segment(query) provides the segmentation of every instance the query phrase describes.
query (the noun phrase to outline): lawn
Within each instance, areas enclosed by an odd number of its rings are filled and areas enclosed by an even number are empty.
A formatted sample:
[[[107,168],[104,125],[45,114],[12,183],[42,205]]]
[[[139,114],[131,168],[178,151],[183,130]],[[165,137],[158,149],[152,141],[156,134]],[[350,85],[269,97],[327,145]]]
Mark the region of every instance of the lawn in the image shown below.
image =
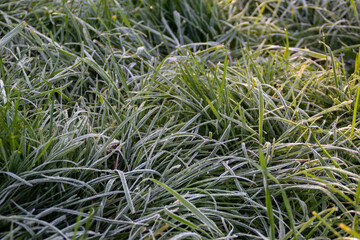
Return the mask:
[[[0,239],[173,239],[296,239],[360,239],[360,105],[360,0],[67,0],[0,0]]]

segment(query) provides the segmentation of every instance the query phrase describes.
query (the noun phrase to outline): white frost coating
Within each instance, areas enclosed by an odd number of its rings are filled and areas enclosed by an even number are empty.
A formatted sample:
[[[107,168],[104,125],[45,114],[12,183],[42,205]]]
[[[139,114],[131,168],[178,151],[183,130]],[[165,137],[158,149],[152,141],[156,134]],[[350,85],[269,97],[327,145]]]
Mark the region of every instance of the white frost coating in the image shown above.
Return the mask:
[[[4,84],[2,79],[0,79],[0,90],[4,105],[5,103],[6,105],[7,99],[6,93],[5,91]]]
[[[135,55],[142,57],[144,57],[148,59],[151,59],[151,55],[149,54],[145,48],[146,47],[140,46],[142,47],[138,47],[136,52]]]

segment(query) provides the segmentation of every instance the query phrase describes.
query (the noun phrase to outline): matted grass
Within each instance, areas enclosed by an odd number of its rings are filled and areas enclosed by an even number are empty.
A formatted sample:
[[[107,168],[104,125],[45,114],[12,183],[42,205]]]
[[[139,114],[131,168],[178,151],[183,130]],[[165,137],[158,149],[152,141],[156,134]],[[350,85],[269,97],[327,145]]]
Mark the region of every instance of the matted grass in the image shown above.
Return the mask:
[[[342,1],[300,0],[296,1],[134,0],[0,1],[0,239],[343,239],[359,239],[360,184],[359,177],[360,146],[359,113],[360,40],[360,0]]]

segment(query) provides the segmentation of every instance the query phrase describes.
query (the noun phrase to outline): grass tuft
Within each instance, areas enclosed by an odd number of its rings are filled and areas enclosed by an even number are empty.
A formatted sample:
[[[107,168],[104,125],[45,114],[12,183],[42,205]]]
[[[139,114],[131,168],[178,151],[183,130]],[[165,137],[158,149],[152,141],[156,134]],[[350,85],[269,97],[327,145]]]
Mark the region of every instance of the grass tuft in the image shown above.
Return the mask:
[[[359,238],[360,183],[359,178],[360,147],[359,114],[360,38],[359,1],[326,1],[304,0],[287,1],[143,0],[120,1],[116,0],[93,1],[81,0],[57,1],[0,0],[0,239],[295,239],[342,239]]]

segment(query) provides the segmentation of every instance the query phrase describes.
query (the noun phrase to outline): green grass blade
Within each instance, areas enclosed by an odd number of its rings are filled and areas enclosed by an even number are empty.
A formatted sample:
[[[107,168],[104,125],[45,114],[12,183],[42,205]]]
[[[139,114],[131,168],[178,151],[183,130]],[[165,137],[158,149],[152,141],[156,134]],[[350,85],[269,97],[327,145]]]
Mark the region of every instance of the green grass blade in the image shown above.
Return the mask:
[[[0,40],[0,48],[4,47],[8,42],[9,42],[17,35],[21,32],[22,32],[25,27],[27,26],[26,22],[22,22],[22,23],[18,25],[12,30],[3,37]]]
[[[127,202],[128,202],[131,213],[134,214],[135,212],[135,210],[133,202],[131,197],[129,188],[128,187],[125,175],[122,171],[116,170],[121,180],[122,184],[125,194]]]
[[[208,227],[217,233],[221,235],[223,235],[222,234],[221,230],[217,227],[215,223],[205,215],[197,208],[190,202],[174,190],[165,184],[158,181],[154,179],[148,179],[159,185],[169,192],[171,194],[185,207],[190,211],[202,222]]]

